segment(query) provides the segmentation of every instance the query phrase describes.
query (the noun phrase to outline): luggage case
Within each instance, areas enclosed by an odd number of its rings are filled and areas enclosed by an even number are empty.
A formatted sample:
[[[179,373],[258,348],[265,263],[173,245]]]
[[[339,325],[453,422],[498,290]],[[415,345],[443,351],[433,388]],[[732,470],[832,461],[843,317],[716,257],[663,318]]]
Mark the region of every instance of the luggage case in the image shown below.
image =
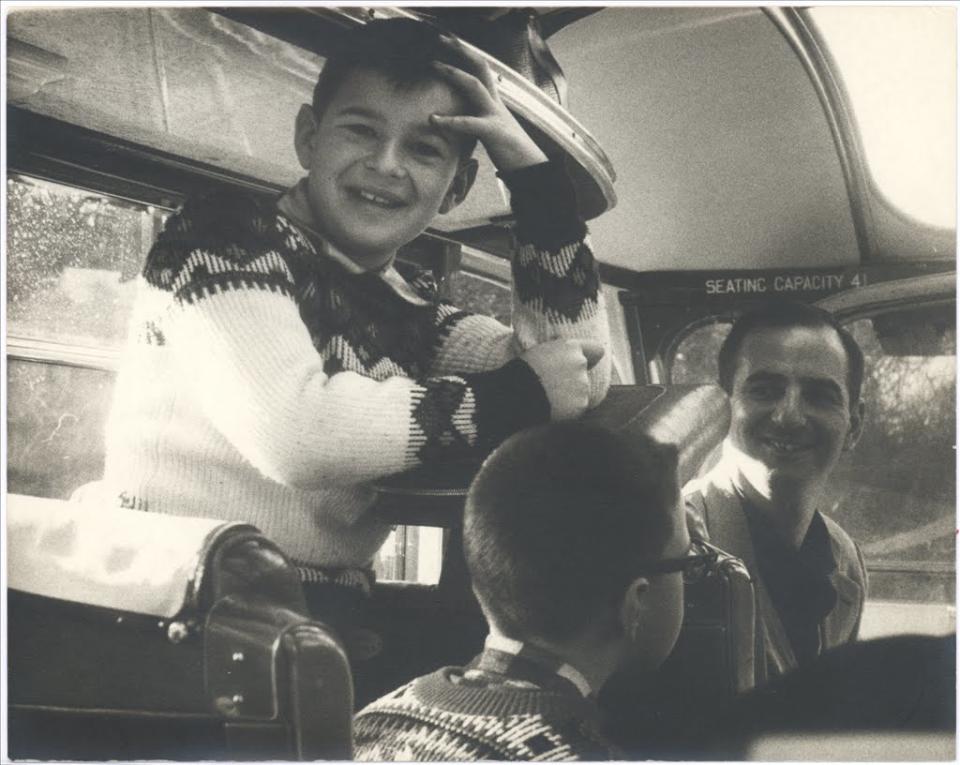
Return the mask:
[[[308,618],[297,573],[277,547],[250,525],[119,510],[88,509],[75,503],[12,495],[8,498],[8,745],[12,758],[90,760],[125,759],[348,759],[351,755],[352,686],[346,655],[333,632]]]

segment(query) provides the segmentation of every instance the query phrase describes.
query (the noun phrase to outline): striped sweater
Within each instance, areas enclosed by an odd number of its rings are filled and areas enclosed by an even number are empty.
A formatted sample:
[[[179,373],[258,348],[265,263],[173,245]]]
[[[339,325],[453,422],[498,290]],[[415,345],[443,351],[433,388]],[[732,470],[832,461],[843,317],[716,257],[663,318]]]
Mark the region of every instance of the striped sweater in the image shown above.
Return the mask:
[[[354,719],[354,759],[364,761],[406,761],[439,762],[491,760],[500,761],[565,761],[618,759],[622,757],[599,733],[597,708],[593,702],[580,696],[571,684],[567,690],[499,681],[489,676],[472,679],[464,669],[448,667],[417,679],[365,707]]]
[[[398,263],[382,272],[357,272],[302,222],[280,211],[285,206],[234,193],[191,199],[169,220],[149,253],[139,284],[129,340],[122,359],[106,435],[107,456],[101,499],[135,509],[252,522],[300,562],[327,569],[367,566],[391,529],[368,512],[375,497],[369,481],[422,463],[481,456],[515,430],[549,418],[549,404],[534,372],[514,356],[538,342],[563,336],[609,341],[594,259],[577,212],[572,186],[560,166],[547,163],[507,174],[520,245],[514,260],[513,329],[440,300],[429,273]],[[609,383],[609,358],[592,369],[592,402],[600,401]]]

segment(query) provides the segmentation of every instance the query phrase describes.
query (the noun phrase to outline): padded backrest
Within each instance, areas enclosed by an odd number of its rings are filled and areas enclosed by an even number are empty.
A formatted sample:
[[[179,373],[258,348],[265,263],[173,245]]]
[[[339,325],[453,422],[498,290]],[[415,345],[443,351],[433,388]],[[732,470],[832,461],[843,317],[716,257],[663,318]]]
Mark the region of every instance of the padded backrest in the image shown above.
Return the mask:
[[[662,443],[674,445],[677,449],[679,480],[682,485],[696,476],[701,464],[726,435],[730,420],[729,400],[722,389],[715,385],[625,385],[611,387],[605,400],[583,418],[616,432],[645,433]],[[448,465],[423,467],[383,479],[376,484],[378,499],[375,511],[385,521],[410,525],[426,525],[450,528],[458,525],[468,486],[480,465],[470,462]]]
[[[741,561],[703,542],[695,542],[694,546],[713,555],[710,562],[684,584],[685,615],[680,635],[672,654],[655,674],[646,674],[630,667],[610,679],[601,693],[601,702],[609,727],[609,735],[631,755],[657,759],[698,759],[691,748],[704,719],[708,719],[740,693],[754,687],[755,644],[754,639],[754,593],[749,574]]]
[[[8,587],[19,591],[83,604],[169,618],[193,603],[206,566],[208,554],[224,536],[241,531],[256,531],[250,526],[203,518],[181,518],[9,493],[6,499],[8,547]]]
[[[129,510],[101,510],[63,501],[8,497],[10,546],[8,612],[10,751],[16,757],[43,759],[345,759],[351,757],[353,692],[348,659],[335,632],[308,617],[297,571],[277,547],[251,526],[206,519],[161,516]]]

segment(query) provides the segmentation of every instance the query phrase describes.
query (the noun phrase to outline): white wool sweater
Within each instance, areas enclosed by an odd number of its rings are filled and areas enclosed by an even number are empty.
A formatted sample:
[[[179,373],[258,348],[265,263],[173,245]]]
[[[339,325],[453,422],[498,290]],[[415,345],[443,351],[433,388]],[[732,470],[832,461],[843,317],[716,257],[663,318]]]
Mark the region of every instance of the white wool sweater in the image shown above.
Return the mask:
[[[482,455],[511,433],[549,417],[549,405],[535,374],[515,355],[541,341],[563,337],[596,339],[609,346],[595,263],[575,206],[572,186],[560,167],[550,163],[507,174],[521,247],[515,259],[513,329],[484,316],[469,314],[440,299],[428,273],[399,263],[385,272],[356,273],[341,262],[322,239],[278,210],[276,202],[226,192],[190,200],[167,222],[146,260],[107,428],[107,458],[102,489],[107,500],[133,509],[252,522],[299,562],[323,569],[367,566],[391,529],[368,512],[375,497],[369,481],[425,463]],[[592,402],[602,400],[610,381],[608,355],[591,370]]]

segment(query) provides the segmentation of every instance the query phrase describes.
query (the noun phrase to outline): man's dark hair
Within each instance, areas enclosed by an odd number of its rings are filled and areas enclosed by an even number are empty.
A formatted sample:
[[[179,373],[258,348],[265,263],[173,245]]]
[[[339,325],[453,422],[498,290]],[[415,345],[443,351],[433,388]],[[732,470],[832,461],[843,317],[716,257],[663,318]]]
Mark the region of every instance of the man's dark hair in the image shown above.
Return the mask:
[[[718,356],[718,369],[719,383],[729,395],[733,393],[733,382],[740,350],[747,336],[753,332],[763,329],[800,327],[815,328],[825,327],[834,330],[839,336],[847,357],[847,386],[850,405],[856,404],[860,399],[864,369],[864,357],[858,343],[846,329],[842,327],[832,314],[820,308],[796,301],[780,301],[767,301],[745,312],[735,321],[721,347]]]
[[[464,70],[465,64],[452,49],[441,42],[441,30],[429,23],[408,18],[375,19],[350,30],[338,38],[329,52],[313,91],[312,108],[318,120],[348,74],[356,69],[378,72],[400,90],[410,90],[429,82],[442,81],[432,66],[432,62],[439,61]],[[475,140],[463,140],[462,157],[469,157],[475,145]]]
[[[467,500],[464,528],[464,552],[475,589],[493,620],[507,636],[522,640],[532,637],[559,640],[575,637],[591,624],[614,624],[615,613],[630,582],[639,575],[641,563],[659,560],[674,531],[675,509],[679,501],[676,450],[642,436],[623,437],[587,423],[571,422],[541,426],[512,436],[487,459],[471,486]]]

